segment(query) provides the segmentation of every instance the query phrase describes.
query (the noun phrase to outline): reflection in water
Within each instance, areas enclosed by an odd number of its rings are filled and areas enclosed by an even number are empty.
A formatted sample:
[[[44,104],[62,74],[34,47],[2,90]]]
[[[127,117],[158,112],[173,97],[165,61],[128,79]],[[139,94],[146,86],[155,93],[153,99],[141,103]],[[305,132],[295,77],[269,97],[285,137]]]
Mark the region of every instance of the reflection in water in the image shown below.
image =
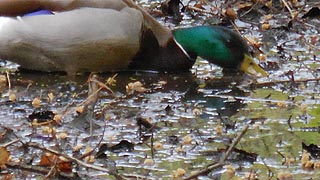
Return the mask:
[[[103,92],[96,107],[98,109],[107,104],[112,109],[119,111],[118,113],[126,113],[134,115],[138,113],[144,113],[150,117],[154,117],[158,116],[158,112],[165,109],[168,105],[173,106],[177,109],[177,113],[179,113],[185,104],[189,104],[192,108],[199,107],[204,111],[200,118],[207,119],[212,118],[212,116],[229,117],[236,113],[240,107],[245,105],[238,99],[226,99],[225,96],[246,96],[245,92],[236,86],[241,82],[241,78],[237,75],[230,73],[221,78],[206,80],[196,79],[193,74],[189,72],[173,74],[169,73],[145,72],[120,72],[116,78],[116,86],[110,87],[118,98],[114,99],[114,97],[106,95],[108,94]],[[65,111],[69,107],[75,106],[83,101],[87,98],[88,86],[87,79],[89,75],[73,76],[63,76],[59,74],[36,73],[22,73],[18,75],[12,76],[11,81],[13,87],[12,91],[16,93],[18,101],[15,103],[14,108],[19,110],[20,102],[32,101],[34,97],[41,97],[46,100],[49,93],[53,93],[56,99],[55,103],[48,103],[42,99],[42,108],[52,110]],[[148,90],[147,92],[133,95],[126,95],[126,84],[139,80]],[[99,78],[101,82],[105,82],[107,78],[115,75],[110,73],[108,74],[99,74]],[[28,112],[33,111],[33,107],[30,106]],[[125,117],[131,115],[123,115]],[[9,117],[2,117],[6,119]],[[220,95],[225,97],[219,97]]]
[[[195,77],[191,72],[173,74],[165,73],[137,72],[120,72],[116,78],[116,86],[110,86],[116,96],[112,96],[105,91],[101,91],[99,98],[93,110],[88,109],[85,113],[78,113],[74,109],[88,97],[88,86],[87,79],[89,75],[75,76],[64,76],[59,74],[25,73],[16,74],[11,76],[12,87],[11,91],[17,94],[17,101],[9,104],[3,99],[0,108],[0,123],[5,126],[14,129],[18,127],[17,136],[24,137],[23,141],[29,141],[29,137],[35,142],[42,144],[48,144],[50,140],[47,135],[39,131],[34,135],[26,118],[34,112],[42,112],[51,111],[65,115],[61,126],[55,127],[58,135],[61,132],[67,132],[68,136],[67,143],[95,147],[101,140],[109,146],[115,145],[124,140],[134,144],[134,151],[128,156],[142,161],[149,153],[150,148],[148,144],[150,140],[141,141],[136,120],[139,116],[150,118],[152,124],[156,124],[158,128],[153,133],[156,140],[163,143],[167,142],[168,137],[177,137],[177,144],[172,146],[180,146],[182,136],[192,130],[201,130],[201,141],[206,141],[214,130],[213,119],[229,117],[236,113],[243,104],[240,100],[221,98],[216,95],[245,96],[245,92],[236,87],[239,82],[231,74],[219,79],[202,80]],[[181,156],[171,156],[172,149],[170,148],[161,153],[156,153],[155,160],[160,169],[165,167],[160,164],[170,161],[180,161]],[[126,84],[139,80],[148,91],[130,95],[126,94]],[[125,161],[126,155],[116,161],[118,167],[131,168],[134,163]],[[37,108],[33,107],[31,102],[36,96],[41,100],[41,107]],[[113,72],[106,74],[99,74],[99,80],[105,83],[107,78],[113,76]],[[184,158],[196,159],[201,149],[207,147],[198,146],[194,154]],[[197,108],[202,110],[201,116],[194,116],[192,109]],[[64,141],[57,140],[61,144],[60,148],[69,148]],[[48,97],[49,93],[55,95],[51,103]],[[91,122],[93,122],[93,134],[89,131]],[[19,152],[13,152],[12,157],[20,156]],[[107,150],[107,157],[112,156]],[[24,110],[17,113],[20,108]],[[167,112],[169,108],[171,113]],[[11,118],[13,113],[15,117]],[[204,143],[199,140],[200,144]],[[158,172],[166,172],[162,170]]]
[[[238,88],[233,88],[231,91],[230,86],[230,84],[228,84],[217,82],[219,83],[211,84],[212,85],[217,85],[211,89],[210,87],[205,87],[206,90],[202,89],[199,90],[198,86],[199,85],[195,83],[185,94],[183,99],[187,102],[191,102],[204,107],[208,109],[212,109],[216,111],[217,112],[219,116],[226,116],[230,117],[231,116],[237,112],[239,108],[243,106],[243,103],[241,103],[241,100],[234,99],[230,100],[225,98],[226,97],[215,97],[209,96],[213,94],[216,95],[227,96],[225,95],[234,96],[244,96],[245,92]]]

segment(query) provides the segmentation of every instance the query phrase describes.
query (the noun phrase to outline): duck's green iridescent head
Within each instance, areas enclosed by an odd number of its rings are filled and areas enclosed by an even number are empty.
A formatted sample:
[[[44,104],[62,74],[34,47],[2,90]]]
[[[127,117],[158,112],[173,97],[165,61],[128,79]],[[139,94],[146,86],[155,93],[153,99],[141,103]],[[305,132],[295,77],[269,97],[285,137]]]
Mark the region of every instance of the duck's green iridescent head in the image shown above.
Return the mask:
[[[177,29],[172,32],[176,40],[190,56],[199,56],[207,60],[211,63],[218,65],[224,68],[238,69],[247,73],[252,74],[260,74],[267,77],[267,73],[258,65],[254,62],[253,58],[249,55],[248,51],[248,47],[246,43],[238,34],[231,30],[220,26],[197,26],[199,27],[185,28]]]

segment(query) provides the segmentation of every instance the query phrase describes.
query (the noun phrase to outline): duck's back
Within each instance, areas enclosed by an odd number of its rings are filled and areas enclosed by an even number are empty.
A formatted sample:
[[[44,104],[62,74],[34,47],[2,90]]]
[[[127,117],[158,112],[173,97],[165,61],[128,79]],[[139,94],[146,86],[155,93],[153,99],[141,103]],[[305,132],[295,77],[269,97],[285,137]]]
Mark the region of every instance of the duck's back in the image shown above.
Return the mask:
[[[71,73],[90,71],[107,71],[122,70],[127,68],[131,60],[139,50],[140,44],[141,33],[143,25],[143,18],[141,12],[134,9],[126,7],[119,11],[111,9],[84,8],[63,12],[53,15],[46,15],[16,18],[0,17],[0,57],[20,64],[22,68],[44,71],[63,71]]]

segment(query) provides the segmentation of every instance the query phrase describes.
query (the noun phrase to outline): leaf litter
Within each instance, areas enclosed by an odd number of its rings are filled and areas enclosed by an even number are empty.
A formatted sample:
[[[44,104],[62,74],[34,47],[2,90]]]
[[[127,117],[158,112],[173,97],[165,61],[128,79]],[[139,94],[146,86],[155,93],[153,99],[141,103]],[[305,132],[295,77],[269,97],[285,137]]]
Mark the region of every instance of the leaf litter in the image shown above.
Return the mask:
[[[172,179],[211,178],[226,179],[272,179],[315,178],[319,176],[317,150],[319,146],[318,132],[319,86],[319,3],[315,1],[231,1],[173,1],[164,11],[160,4],[145,0],[138,1],[164,24],[170,27],[178,27],[207,24],[219,24],[233,28],[244,36],[252,47],[251,51],[270,75],[266,78],[254,78],[223,71],[199,58],[191,73],[168,74],[164,73],[126,72],[116,74],[103,74],[86,76],[68,77],[54,74],[18,73],[9,68],[0,75],[1,102],[0,123],[0,154],[1,174],[8,178],[17,178],[22,179],[44,177],[79,179],[93,178],[98,179],[138,179]]]

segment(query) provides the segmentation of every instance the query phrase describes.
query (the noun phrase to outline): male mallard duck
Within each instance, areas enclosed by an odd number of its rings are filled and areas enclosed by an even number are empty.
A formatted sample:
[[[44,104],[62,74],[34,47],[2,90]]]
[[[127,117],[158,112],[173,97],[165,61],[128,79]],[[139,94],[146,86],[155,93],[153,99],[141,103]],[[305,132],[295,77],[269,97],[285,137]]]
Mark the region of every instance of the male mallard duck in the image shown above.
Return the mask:
[[[245,41],[236,33],[226,28],[217,26],[203,26],[179,29],[172,31],[162,26],[153,18],[131,0],[80,0],[66,1],[36,0],[20,1],[2,0],[0,4],[0,15],[14,15],[38,9],[56,11],[54,15],[50,14],[31,16],[5,17],[0,17],[0,58],[18,63],[22,68],[41,71],[64,71],[70,74],[80,72],[93,71],[97,72],[125,70],[129,68],[133,69],[156,70],[183,70],[191,68],[197,56],[203,57],[211,63],[227,68],[238,69],[251,74],[260,73],[264,76],[268,74],[256,64],[248,53],[248,47]]]

